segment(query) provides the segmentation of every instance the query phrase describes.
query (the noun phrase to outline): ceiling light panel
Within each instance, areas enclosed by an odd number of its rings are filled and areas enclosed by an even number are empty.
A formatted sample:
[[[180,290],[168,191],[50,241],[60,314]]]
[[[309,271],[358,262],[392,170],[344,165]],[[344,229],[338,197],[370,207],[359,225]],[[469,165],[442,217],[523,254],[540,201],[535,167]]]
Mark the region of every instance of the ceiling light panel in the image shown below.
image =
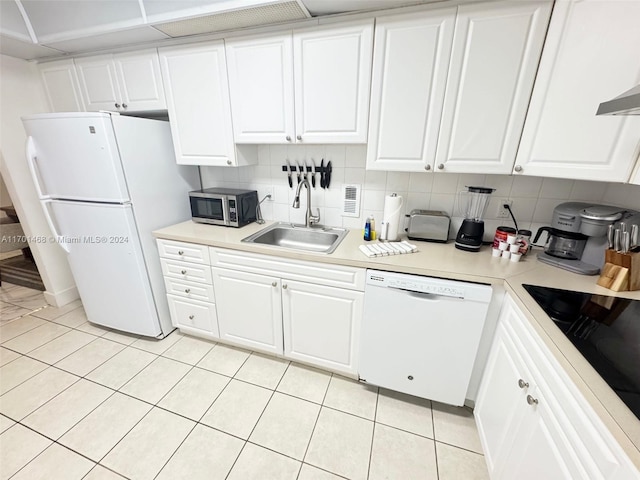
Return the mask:
[[[172,37],[179,37],[237,29],[261,25],[278,23],[309,18],[307,14],[296,1],[285,2],[220,13],[196,18],[154,25],[154,27]]]
[[[73,53],[97,51],[97,50],[127,46],[166,39],[168,36],[149,26],[144,26],[115,32],[80,38],[48,43],[48,46],[67,52]]]
[[[0,1],[0,33],[18,39],[31,42],[31,38],[23,18],[15,2],[3,0],[5,1]]]

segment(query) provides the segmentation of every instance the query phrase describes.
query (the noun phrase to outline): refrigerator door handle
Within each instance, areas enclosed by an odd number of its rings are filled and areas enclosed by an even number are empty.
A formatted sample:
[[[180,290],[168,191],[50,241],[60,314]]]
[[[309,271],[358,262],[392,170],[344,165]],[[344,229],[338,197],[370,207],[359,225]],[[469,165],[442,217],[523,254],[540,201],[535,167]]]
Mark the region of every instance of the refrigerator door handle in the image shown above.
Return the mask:
[[[49,209],[49,205],[53,201],[50,199],[42,199],[41,202],[46,220],[49,227],[55,238],[58,239],[58,244],[66,253],[70,253],[69,249],[64,241],[60,241],[61,237],[56,228],[52,217]]]
[[[38,196],[42,200],[48,199],[51,197],[44,194],[39,180],[39,176],[37,172],[37,168],[36,161],[37,157],[33,137],[29,136],[26,142],[26,154],[27,162]]]

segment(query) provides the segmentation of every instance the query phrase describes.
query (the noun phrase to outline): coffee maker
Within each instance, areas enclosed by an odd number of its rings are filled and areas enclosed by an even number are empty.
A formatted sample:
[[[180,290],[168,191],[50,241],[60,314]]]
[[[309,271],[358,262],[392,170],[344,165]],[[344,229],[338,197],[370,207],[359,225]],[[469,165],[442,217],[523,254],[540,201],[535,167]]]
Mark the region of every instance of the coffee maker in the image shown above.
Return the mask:
[[[597,275],[604,263],[604,253],[607,247],[607,233],[609,225],[619,222],[624,222],[628,224],[640,224],[640,213],[620,207],[577,202],[566,202],[555,207],[550,227],[541,227],[534,238],[533,243],[537,242],[543,230],[548,233],[544,248],[544,253],[540,253],[537,257],[540,261],[575,273],[587,275]]]

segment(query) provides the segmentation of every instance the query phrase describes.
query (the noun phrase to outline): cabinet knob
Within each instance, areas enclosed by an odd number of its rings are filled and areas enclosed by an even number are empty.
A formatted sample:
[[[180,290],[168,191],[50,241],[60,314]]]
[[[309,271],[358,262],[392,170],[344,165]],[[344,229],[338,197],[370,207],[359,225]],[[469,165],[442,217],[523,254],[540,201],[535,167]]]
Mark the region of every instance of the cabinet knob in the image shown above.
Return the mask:
[[[194,315],[192,314],[191,316],[190,314],[188,318],[191,320],[195,319],[194,318]]]
[[[535,398],[530,395],[527,395],[526,399],[528,404],[531,405],[536,405],[539,403],[538,399]]]
[[[187,272],[186,270],[181,270],[181,274],[185,275]]]
[[[407,380],[412,380],[415,378],[411,375],[410,374],[407,378],[409,379]]]
[[[228,160],[226,161],[227,165],[232,165],[232,161],[230,160]]]
[[[122,106],[118,103],[115,103],[115,108],[119,108]]]
[[[184,251],[180,250],[179,252],[178,250],[178,255],[184,255]]]
[[[273,281],[275,282],[272,282],[272,286],[275,287],[277,287],[277,282]]]
[[[440,165],[439,163],[437,167],[439,170],[443,170],[444,168],[444,164],[442,163]]]
[[[302,136],[301,135],[297,135],[296,138],[299,142],[300,141],[302,140]]]
[[[521,165],[517,165],[514,167],[514,171],[517,172],[522,172],[523,168]]]
[[[424,169],[427,171],[430,171],[431,170],[431,166],[429,165],[425,165]]]
[[[286,136],[286,141],[290,142],[291,140],[291,136]]]
[[[188,288],[184,290],[186,294],[190,293],[190,289]]]
[[[523,379],[519,379],[518,382],[518,384],[519,388],[524,389],[529,387],[529,383],[524,381]]]
[[[122,106],[125,110],[127,107],[128,107],[126,103],[123,103]]]
[[[287,284],[283,284],[282,288],[285,289],[289,288],[288,287]]]

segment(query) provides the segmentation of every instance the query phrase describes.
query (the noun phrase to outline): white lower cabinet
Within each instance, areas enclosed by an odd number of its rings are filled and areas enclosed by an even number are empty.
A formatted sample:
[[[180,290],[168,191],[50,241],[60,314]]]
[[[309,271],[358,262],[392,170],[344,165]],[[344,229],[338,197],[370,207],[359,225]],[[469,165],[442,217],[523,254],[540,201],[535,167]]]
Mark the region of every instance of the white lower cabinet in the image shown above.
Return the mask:
[[[555,479],[635,479],[640,478],[637,470],[567,374],[544,345],[515,303],[507,295],[499,320],[494,340],[480,388],[474,412],[491,479],[519,479],[524,480]]]
[[[215,305],[212,303],[194,300],[168,294],[167,296],[169,305],[170,313],[173,324],[184,332],[199,335],[218,337],[219,335]]]

